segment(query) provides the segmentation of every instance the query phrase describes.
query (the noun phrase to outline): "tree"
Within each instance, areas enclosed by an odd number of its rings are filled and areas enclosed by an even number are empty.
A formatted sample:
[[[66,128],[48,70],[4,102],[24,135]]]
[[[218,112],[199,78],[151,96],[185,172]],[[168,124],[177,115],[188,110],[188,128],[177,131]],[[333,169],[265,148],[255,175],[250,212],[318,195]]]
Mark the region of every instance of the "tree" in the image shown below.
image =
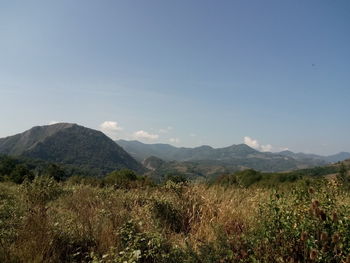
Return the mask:
[[[0,175],[5,176],[9,176],[12,172],[13,171],[17,164],[17,163],[14,159],[7,156],[1,156],[0,159]]]
[[[53,178],[57,181],[60,181],[66,177],[65,171],[59,166],[55,164],[51,164],[47,167],[46,171],[46,175]]]
[[[105,177],[104,180],[107,185],[113,185],[116,187],[120,188],[127,187],[127,188],[131,186],[133,182],[137,180],[137,176],[134,171],[127,169],[123,169],[121,170],[117,170],[112,172]]]
[[[345,167],[344,163],[341,163],[339,169],[339,171],[337,177],[338,179],[344,186],[348,184],[349,180],[348,175],[348,170],[346,166]]]
[[[14,183],[20,184],[26,179],[30,180],[30,181],[34,179],[34,175],[33,174],[25,165],[21,164],[19,164],[14,168],[9,177],[11,181],[16,182]]]
[[[186,179],[185,175],[181,174],[168,174],[166,177],[165,182],[167,181],[171,181],[175,183],[187,183],[187,177]]]

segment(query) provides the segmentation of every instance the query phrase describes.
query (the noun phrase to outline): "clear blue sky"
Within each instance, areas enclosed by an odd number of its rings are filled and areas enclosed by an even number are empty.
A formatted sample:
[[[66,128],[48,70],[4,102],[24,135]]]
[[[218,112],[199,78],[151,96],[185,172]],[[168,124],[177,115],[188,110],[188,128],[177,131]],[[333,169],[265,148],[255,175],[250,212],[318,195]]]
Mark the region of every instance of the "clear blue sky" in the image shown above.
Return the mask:
[[[54,121],[74,122],[91,128],[102,129],[115,138],[137,138],[146,142],[163,142],[183,146],[192,146],[204,144],[220,147],[243,142],[244,136],[252,144],[263,146],[274,151],[285,148],[298,151],[326,154],[350,150],[350,0],[292,0],[288,1],[252,0],[205,1],[179,0],[174,1],[160,0],[134,1],[130,0],[90,1],[86,0],[34,1],[2,0],[0,7],[0,138],[21,132],[35,125],[42,125]]]

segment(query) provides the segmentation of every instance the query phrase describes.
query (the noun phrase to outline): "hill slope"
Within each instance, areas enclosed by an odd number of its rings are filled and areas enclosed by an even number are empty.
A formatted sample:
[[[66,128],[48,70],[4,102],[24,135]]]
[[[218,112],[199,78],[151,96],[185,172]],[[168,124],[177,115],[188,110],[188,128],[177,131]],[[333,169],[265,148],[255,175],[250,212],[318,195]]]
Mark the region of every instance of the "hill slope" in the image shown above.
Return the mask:
[[[220,148],[213,148],[209,146],[203,146],[192,148],[179,148],[166,144],[146,144],[136,141],[130,141],[120,140],[116,142],[120,145],[136,159],[142,161],[151,156],[159,158],[167,162],[162,165],[162,172],[187,171],[194,174],[212,175],[214,170],[218,173],[226,171],[235,171],[250,168],[263,171],[273,172],[312,167],[327,164],[324,160],[309,158],[299,158],[297,159],[292,156],[267,152],[260,152],[244,144],[232,145],[228,147]]]
[[[244,144],[233,145],[228,147],[216,149],[206,145],[193,148],[188,148],[182,147],[178,148],[168,144],[145,144],[138,141],[134,141],[118,140],[117,143],[121,146],[137,160],[141,161],[151,156],[157,157],[167,161],[187,161],[210,160],[225,160],[235,158],[246,158],[250,156],[256,155],[260,155],[261,153]]]
[[[22,156],[60,163],[78,166],[89,167],[93,169],[97,169],[102,173],[108,172],[116,169],[127,168],[139,171],[143,169],[141,165],[125,151],[112,140],[101,132],[74,124],[66,123],[61,123],[52,125],[35,127],[23,133],[12,136],[6,138],[0,139],[0,153],[15,156]]]
[[[322,160],[328,163],[335,163],[341,161],[343,161],[350,158],[350,153],[346,152],[341,152],[333,155],[325,156],[318,155],[314,154],[296,153],[289,151],[284,151],[277,153],[284,156],[286,156],[291,157],[298,160],[303,160],[307,159],[312,160]]]
[[[154,156],[162,159],[166,161],[191,161],[208,160],[227,161],[238,158],[244,158],[273,159],[295,160],[302,164],[309,166],[322,165],[328,163],[333,163],[345,160],[350,158],[350,153],[346,152],[342,152],[334,155],[324,156],[314,154],[296,153],[289,151],[284,151],[276,153],[266,152],[260,152],[244,144],[230,145],[232,146],[221,148],[214,148],[205,145],[203,146],[192,148],[177,147],[167,144],[147,144],[136,141],[118,140],[117,143],[121,146],[137,160],[142,161],[150,156]]]

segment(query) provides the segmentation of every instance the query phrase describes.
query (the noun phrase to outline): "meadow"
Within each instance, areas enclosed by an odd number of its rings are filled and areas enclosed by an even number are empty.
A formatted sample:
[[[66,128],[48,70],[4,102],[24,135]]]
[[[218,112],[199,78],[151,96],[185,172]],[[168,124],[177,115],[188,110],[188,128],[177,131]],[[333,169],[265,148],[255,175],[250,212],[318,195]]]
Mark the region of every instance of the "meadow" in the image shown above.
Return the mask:
[[[144,181],[132,181],[128,184],[116,185],[111,184],[99,185],[93,180],[68,180],[60,183],[47,176],[36,176],[32,181],[26,180],[21,184],[6,182],[0,183],[0,262],[118,262],[122,263],[171,262],[205,263],[216,262],[350,262],[350,214],[349,207],[350,197],[348,189],[339,177],[310,179],[304,179],[274,187],[254,185],[246,187],[221,181],[210,184],[170,180],[158,186]]]

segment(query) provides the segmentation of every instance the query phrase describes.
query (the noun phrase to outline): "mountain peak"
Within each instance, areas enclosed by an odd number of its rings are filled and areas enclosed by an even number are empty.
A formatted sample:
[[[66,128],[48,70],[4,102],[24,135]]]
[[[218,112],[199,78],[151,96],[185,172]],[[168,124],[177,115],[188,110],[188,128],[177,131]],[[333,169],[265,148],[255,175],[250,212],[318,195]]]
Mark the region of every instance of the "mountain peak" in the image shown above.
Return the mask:
[[[204,150],[211,150],[214,148],[208,145],[202,145],[200,146],[196,147],[193,149]]]
[[[237,151],[243,153],[243,152],[248,153],[255,153],[260,152],[251,147],[245,144],[233,144],[233,145],[226,147],[220,149],[224,149],[232,151]]]
[[[62,129],[69,128],[75,126],[79,126],[78,124],[74,123],[58,122],[60,123],[48,124],[50,125],[36,126],[39,127],[52,127],[58,129]],[[83,127],[85,126],[81,126],[79,127]]]
[[[17,156],[24,156],[48,161],[88,167],[96,168],[103,172],[123,168],[127,168],[135,170],[142,170],[142,166],[118,145],[111,139],[99,131],[88,128],[71,123],[57,123],[57,124],[42,126],[36,126],[22,133],[12,136],[0,139],[0,153]]]

